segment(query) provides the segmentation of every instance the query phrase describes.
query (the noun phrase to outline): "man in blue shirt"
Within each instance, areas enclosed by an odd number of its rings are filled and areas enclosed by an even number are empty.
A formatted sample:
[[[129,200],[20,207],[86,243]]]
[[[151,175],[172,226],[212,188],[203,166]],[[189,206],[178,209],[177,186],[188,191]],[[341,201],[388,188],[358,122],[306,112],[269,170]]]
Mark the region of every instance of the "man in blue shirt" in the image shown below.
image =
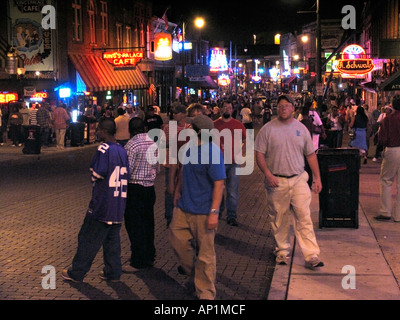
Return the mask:
[[[115,123],[113,119],[102,118],[99,123],[97,130],[97,136],[100,141],[105,141],[99,147],[92,161],[91,167],[93,187],[92,196],[86,216],[78,237],[78,248],[72,263],[72,267],[62,272],[62,277],[66,280],[74,282],[82,282],[90,268],[100,248],[103,247],[104,255],[104,268],[100,275],[103,280],[119,280],[122,273],[121,258],[120,232],[124,216],[126,204],[129,173],[129,167],[127,154],[124,148],[116,143],[115,137],[116,127]]]
[[[214,300],[216,296],[215,282],[216,278],[216,258],[214,240],[218,224],[218,217],[226,176],[223,156],[221,150],[214,144],[210,142],[210,132],[214,127],[213,121],[205,115],[199,115],[193,119],[191,124],[197,135],[184,146],[179,154],[185,158],[180,159],[183,165],[178,185],[175,191],[174,202],[175,206],[172,221],[170,225],[170,242],[181,264],[178,270],[180,274],[193,275],[197,298],[205,300]],[[196,248],[198,252],[196,258]]]

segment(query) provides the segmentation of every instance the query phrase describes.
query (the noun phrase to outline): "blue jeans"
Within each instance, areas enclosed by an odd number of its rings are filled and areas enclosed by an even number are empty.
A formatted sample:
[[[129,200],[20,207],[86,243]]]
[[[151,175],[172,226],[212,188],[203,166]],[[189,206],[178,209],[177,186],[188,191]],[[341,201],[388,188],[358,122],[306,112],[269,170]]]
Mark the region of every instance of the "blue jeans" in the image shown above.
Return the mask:
[[[233,218],[237,219],[238,196],[240,176],[236,174],[236,170],[239,166],[236,164],[225,164],[226,177],[226,202],[224,195],[221,202],[220,211],[222,213],[226,206],[227,210],[227,219]]]
[[[78,238],[78,249],[72,263],[72,266],[68,271],[69,276],[78,281],[82,281],[90,269],[95,258],[101,247],[103,246],[104,269],[103,270],[106,277],[111,280],[119,280],[122,273],[120,236],[121,224],[108,225],[95,219],[88,217],[86,217],[79,233]]]
[[[173,195],[169,194],[166,190],[165,193],[165,218],[167,222],[168,226],[171,223],[173,215],[174,204],[173,201]],[[165,167],[165,189],[167,190],[169,183],[169,175],[170,171],[169,167]]]

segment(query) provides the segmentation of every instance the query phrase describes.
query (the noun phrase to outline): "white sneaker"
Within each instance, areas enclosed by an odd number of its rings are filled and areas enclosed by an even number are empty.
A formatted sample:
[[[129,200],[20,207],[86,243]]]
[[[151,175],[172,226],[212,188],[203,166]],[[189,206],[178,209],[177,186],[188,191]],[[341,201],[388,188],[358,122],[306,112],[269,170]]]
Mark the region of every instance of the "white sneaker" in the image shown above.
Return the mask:
[[[289,259],[287,255],[283,254],[278,254],[276,257],[276,263],[280,265],[288,265],[289,261]]]
[[[375,156],[372,160],[373,162],[377,162],[377,158]]]

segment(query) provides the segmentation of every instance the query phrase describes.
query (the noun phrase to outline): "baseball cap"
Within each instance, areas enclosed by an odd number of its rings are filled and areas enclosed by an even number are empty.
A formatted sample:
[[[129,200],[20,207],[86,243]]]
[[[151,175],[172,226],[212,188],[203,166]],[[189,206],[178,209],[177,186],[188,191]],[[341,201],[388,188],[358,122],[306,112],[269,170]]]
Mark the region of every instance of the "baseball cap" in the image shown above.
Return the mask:
[[[214,123],[211,118],[205,115],[199,115],[191,119],[191,125],[195,128],[202,130],[210,130],[214,129]]]

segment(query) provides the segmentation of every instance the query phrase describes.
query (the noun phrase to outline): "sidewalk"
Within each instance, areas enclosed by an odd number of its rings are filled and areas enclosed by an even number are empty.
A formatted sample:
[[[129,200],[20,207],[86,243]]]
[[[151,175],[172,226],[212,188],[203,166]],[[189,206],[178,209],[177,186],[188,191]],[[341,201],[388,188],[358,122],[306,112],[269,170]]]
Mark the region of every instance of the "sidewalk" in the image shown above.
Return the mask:
[[[386,222],[376,221],[374,217],[379,209],[379,182],[380,162],[374,163],[368,159],[368,165],[361,165],[360,176],[359,222],[359,228],[319,228],[319,196],[314,194],[311,207],[315,232],[321,251],[320,257],[326,266],[315,271],[304,268],[304,259],[298,245],[295,246],[291,262],[286,266],[276,266],[268,300],[400,300],[399,282],[400,278],[400,224],[392,221]],[[345,289],[351,285],[351,273],[355,274],[355,288]]]

